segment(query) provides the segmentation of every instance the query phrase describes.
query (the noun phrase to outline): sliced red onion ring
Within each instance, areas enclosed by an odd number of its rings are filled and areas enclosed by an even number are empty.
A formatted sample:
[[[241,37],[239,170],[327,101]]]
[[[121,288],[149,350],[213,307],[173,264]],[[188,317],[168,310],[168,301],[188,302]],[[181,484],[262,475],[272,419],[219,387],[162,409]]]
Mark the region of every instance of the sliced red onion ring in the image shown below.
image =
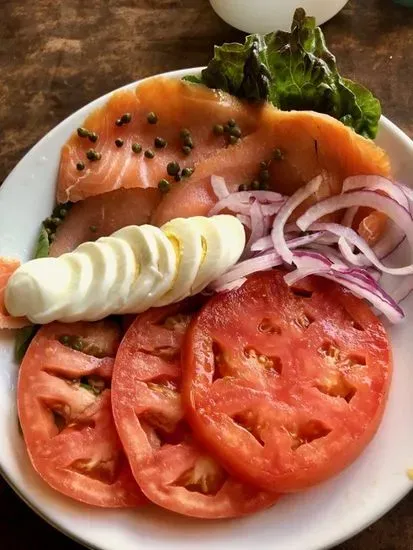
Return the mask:
[[[294,251],[294,264],[296,264],[298,269],[290,273],[285,276],[286,282],[290,285],[311,274],[318,275],[337,282],[349,289],[356,295],[369,301],[380,311],[387,316],[392,323],[400,322],[404,317],[404,313],[393,298],[386,293],[366,270],[334,264],[327,258],[321,254],[313,251],[310,252],[301,250]]]
[[[340,237],[338,241],[339,249],[345,260],[351,264],[357,266],[373,265],[381,271],[392,275],[403,276],[413,274],[413,264],[402,268],[393,268],[385,266],[376,255],[372,249],[363,238],[356,233],[353,229],[333,223],[314,223],[309,228],[318,231],[328,231]],[[354,254],[349,243],[359,249],[362,254]]]
[[[405,238],[405,234],[403,232],[393,221],[389,221],[389,224],[385,234],[373,248],[373,250],[377,257],[382,260],[384,259],[398,248]]]
[[[303,215],[297,220],[297,224],[304,232],[312,224],[321,217],[341,209],[356,206],[366,206],[385,213],[405,234],[411,249],[413,249],[413,220],[409,211],[390,197],[382,195],[375,191],[363,190],[365,191],[352,191],[339,196],[331,197],[313,206]],[[410,265],[399,269],[397,273],[393,270],[391,273],[400,275],[411,273],[413,267],[411,263]],[[363,250],[364,254],[367,251]],[[385,268],[386,270],[391,268]]]
[[[244,191],[233,193],[218,201],[208,213],[209,216],[215,215],[225,209],[227,209],[235,213],[247,214],[253,200],[259,201],[261,203],[272,204],[277,202],[280,206],[285,202],[286,198],[278,193],[270,191],[261,191]]]
[[[270,216],[274,215],[278,213],[283,203],[279,201],[279,203],[266,204],[262,204],[261,206],[263,215],[266,216]]]
[[[347,178],[343,183],[342,193],[360,189],[368,189],[372,191],[381,191],[385,193],[407,209],[409,209],[409,204],[406,195],[398,185],[396,185],[390,180],[381,176],[375,175],[361,175],[359,176],[352,176]]]
[[[214,288],[215,292],[226,292],[237,289],[245,283],[247,279],[244,277],[242,277],[224,285]]]
[[[239,263],[232,269],[211,283],[211,288],[218,289],[236,280],[256,272],[267,270],[280,265],[283,263],[282,259],[276,252],[270,252],[270,253],[245,260]]]
[[[278,252],[284,261],[291,264],[293,260],[293,255],[288,246],[285,240],[284,232],[284,228],[289,218],[295,209],[305,200],[317,191],[322,182],[322,176],[317,176],[306,185],[295,192],[280,209],[274,221],[273,228],[271,234],[273,241],[275,251]]]
[[[406,277],[401,280],[397,277],[386,277],[381,284],[385,291],[398,303],[404,300],[410,293],[413,289],[413,276],[411,275]]]
[[[219,201],[230,195],[230,193],[228,189],[224,178],[220,176],[212,175],[211,178],[211,185],[214,192]]]
[[[394,185],[395,185],[400,189],[401,189],[409,201],[413,203],[413,189],[399,182],[395,182]]]
[[[319,252],[329,259],[333,263],[349,267],[343,260],[343,257],[339,255],[339,252],[327,245],[316,242],[308,245],[309,249]]]
[[[286,240],[286,243],[290,250],[298,247],[305,246],[318,240],[324,234],[321,231],[310,234],[291,238]],[[271,236],[265,236],[258,240],[252,245],[251,250],[253,252],[263,252],[267,250],[273,249],[273,242]]]
[[[266,230],[262,208],[259,202],[255,200],[250,209],[251,229],[251,233],[243,253],[242,258],[247,257],[251,249],[252,244],[256,242],[259,239],[265,236]]]
[[[352,207],[347,209],[344,215],[341,223],[345,226],[350,227],[352,226],[353,222],[358,210],[358,207]]]
[[[255,241],[251,247],[251,251],[254,252],[263,252],[272,248],[273,248],[273,244],[272,240],[271,235],[267,235]]]

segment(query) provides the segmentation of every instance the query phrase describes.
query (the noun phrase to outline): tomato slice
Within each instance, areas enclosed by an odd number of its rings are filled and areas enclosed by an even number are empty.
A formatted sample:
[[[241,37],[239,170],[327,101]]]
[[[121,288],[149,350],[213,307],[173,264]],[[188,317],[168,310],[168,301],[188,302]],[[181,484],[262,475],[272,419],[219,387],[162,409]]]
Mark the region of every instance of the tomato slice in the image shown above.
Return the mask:
[[[258,487],[285,492],[297,491],[322,481],[339,472],[358,456],[376,432],[383,412],[392,371],[391,352],[385,329],[366,304],[332,282],[310,277],[293,290],[287,287],[279,270],[254,275],[238,290],[216,296],[204,306],[186,334],[183,358],[184,363],[183,398],[193,430],[204,444],[232,472]]]
[[[145,495],[156,504],[173,511],[190,516],[204,518],[220,518],[240,516],[268,506],[276,501],[277,496],[251,487],[229,476],[219,463],[196,442],[185,420],[181,404],[180,387],[181,374],[180,353],[181,342],[192,315],[192,306],[187,302],[149,311],[137,317],[123,339],[116,358],[112,386],[112,403],[115,422],[136,479]]]
[[[90,504],[103,507],[130,507],[142,504],[145,500],[134,479],[116,431],[111,410],[111,392],[110,387],[115,355],[120,341],[120,330],[114,322],[107,320],[99,323],[50,324],[40,329],[30,345],[21,365],[18,383],[18,412],[27,449],[34,468],[51,487],[72,498]]]

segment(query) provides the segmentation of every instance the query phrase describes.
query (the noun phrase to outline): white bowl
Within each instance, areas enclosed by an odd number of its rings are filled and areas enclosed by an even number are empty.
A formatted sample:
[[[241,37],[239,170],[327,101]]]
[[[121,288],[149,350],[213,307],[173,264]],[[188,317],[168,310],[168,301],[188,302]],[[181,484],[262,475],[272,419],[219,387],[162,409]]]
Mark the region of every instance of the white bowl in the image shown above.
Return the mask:
[[[318,26],[331,18],[341,10],[348,0],[232,0],[210,0],[211,5],[218,15],[229,24],[239,29],[248,33],[265,33],[280,29],[283,30],[290,30],[293,13],[297,7],[301,7],[305,9],[307,14],[315,17]]]
[[[34,472],[29,462],[24,443],[18,431],[15,396],[18,367],[13,358],[13,336],[3,331],[0,336],[0,469],[6,479],[21,497],[41,516],[63,532],[85,545],[102,550],[141,550],[149,547],[154,550],[249,550],[254,547],[263,550],[318,550],[328,548],[353,535],[377,519],[393,506],[413,487],[405,472],[413,464],[413,434],[410,421],[413,417],[413,371],[411,364],[413,341],[411,337],[413,318],[413,295],[403,303],[408,320],[399,326],[389,328],[394,350],[395,370],[388,405],[378,434],[359,459],[337,477],[303,493],[284,497],[273,508],[242,519],[222,521],[201,521],[183,517],[152,507],[135,510],[102,510],[77,503],[53,491]],[[60,149],[71,133],[93,109],[105,102],[106,95],[69,117],[42,139],[22,160],[0,188],[0,256],[14,256],[28,260],[37,235],[40,222],[49,215],[53,206]],[[396,175],[405,182],[413,184],[413,143],[392,123],[382,117],[378,141],[391,155]],[[200,71],[193,69],[167,74],[173,78]]]

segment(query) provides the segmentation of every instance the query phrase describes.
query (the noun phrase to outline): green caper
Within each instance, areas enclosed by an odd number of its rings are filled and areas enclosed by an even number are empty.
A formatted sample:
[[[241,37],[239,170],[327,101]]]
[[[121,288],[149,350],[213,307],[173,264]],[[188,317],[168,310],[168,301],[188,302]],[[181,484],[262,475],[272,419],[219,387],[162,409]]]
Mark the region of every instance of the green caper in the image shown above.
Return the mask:
[[[167,144],[166,140],[161,137],[155,137],[154,142],[155,147],[158,148],[165,148]]]
[[[164,179],[161,179],[158,183],[158,189],[163,193],[165,193],[169,192],[170,188],[170,184],[168,180]]]
[[[193,174],[194,170],[194,168],[184,168],[181,173],[182,175],[182,177],[189,177]]]
[[[121,121],[123,124],[127,124],[131,122],[132,118],[132,117],[131,113],[126,113],[121,116]]]
[[[77,128],[77,133],[79,137],[84,138],[88,137],[89,136],[89,132],[86,128],[82,127],[78,127],[80,128]]]
[[[153,112],[149,112],[147,116],[147,122],[150,124],[156,124],[158,122],[158,118],[156,114]]]
[[[98,134],[94,132],[90,132],[92,133],[89,133],[88,138],[92,143],[95,143],[98,139]]]
[[[153,150],[149,149],[146,149],[144,153],[145,157],[149,159],[153,159],[155,156],[155,154]]]
[[[278,148],[273,151],[273,158],[276,160],[282,160],[284,158],[283,151],[282,153],[281,149]]]
[[[192,149],[194,146],[193,141],[191,136],[186,136],[183,141],[184,145],[190,147]]]
[[[213,131],[214,135],[219,136],[223,135],[224,133],[224,126],[220,124],[215,124],[213,127]]]
[[[259,174],[259,178],[260,182],[267,182],[270,178],[270,174],[268,170],[266,168],[265,170],[261,170]]]
[[[180,168],[179,164],[175,161],[171,161],[173,162],[169,162],[167,166],[167,173],[172,176],[174,176],[179,173],[180,169]]]
[[[230,128],[230,135],[235,137],[240,138],[242,134],[241,129],[237,126]]]
[[[191,136],[191,133],[189,129],[185,128],[184,128],[180,130],[180,135],[181,139],[184,139]]]
[[[253,180],[251,183],[251,189],[254,190],[259,190],[260,188],[260,182],[257,180]]]

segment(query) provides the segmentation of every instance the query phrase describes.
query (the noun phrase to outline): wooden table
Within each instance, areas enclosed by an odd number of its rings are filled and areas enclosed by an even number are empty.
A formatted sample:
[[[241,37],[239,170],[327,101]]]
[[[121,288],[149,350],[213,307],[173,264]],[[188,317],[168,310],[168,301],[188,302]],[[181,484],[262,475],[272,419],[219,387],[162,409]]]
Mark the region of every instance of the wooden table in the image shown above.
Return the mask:
[[[0,0],[0,182],[36,141],[72,112],[97,97],[119,86],[148,75],[179,68],[204,65],[211,56],[213,45],[242,38],[242,33],[230,28],[215,15],[206,0]],[[351,0],[344,10],[324,27],[328,42],[337,57],[343,74],[366,84],[381,98],[384,113],[413,138],[413,11],[395,5],[389,0]],[[79,546],[50,527],[29,510],[4,482],[0,480],[0,546],[5,549],[22,550],[38,550],[53,547],[63,550],[81,550]],[[341,545],[335,550],[413,550],[413,493],[385,517],[352,540]]]

